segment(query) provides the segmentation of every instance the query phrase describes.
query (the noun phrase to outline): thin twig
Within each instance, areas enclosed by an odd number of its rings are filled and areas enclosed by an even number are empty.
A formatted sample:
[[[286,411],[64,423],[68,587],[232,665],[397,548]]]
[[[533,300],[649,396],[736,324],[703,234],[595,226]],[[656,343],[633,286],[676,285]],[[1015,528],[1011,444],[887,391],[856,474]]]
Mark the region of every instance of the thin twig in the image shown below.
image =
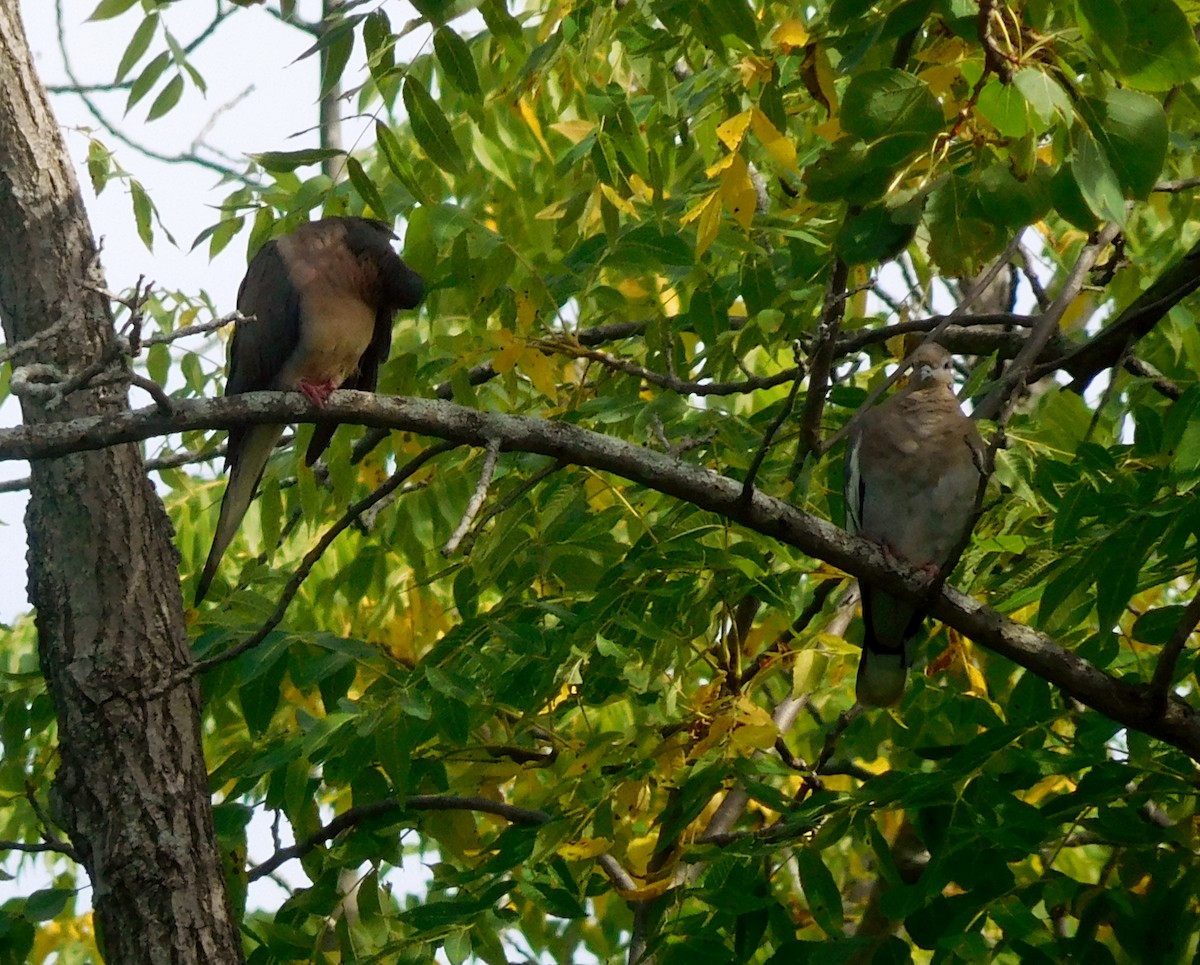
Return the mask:
[[[1152,189],[1155,192],[1163,192],[1167,193],[1178,192],[1192,189],[1200,186],[1200,177],[1189,178],[1163,181],[1156,183]]]
[[[173,410],[173,404],[171,399],[164,389],[151,379],[134,372],[129,372],[128,377],[130,384],[147,392],[161,411],[170,414]]]
[[[1120,233],[1120,225],[1110,222],[1096,235],[1095,240],[1084,249],[1051,306],[1038,319],[1023,348],[1006,370],[996,386],[975,409],[973,417],[977,419],[996,419],[1019,387],[1025,384],[1041,351],[1058,328],[1063,315],[1082,289],[1087,276],[1102,252]]]
[[[232,324],[251,323],[257,320],[255,316],[244,316],[240,312],[234,311],[207,322],[182,327],[171,332],[157,334],[145,340],[144,345],[168,344],[188,336],[210,333]]]
[[[495,440],[488,440],[476,487],[466,507],[458,525],[442,548],[443,556],[450,557],[455,553],[479,512],[485,500],[495,472],[500,450],[499,442]]]
[[[166,155],[134,141],[122,132],[119,127],[105,116],[86,91],[86,85],[82,84],[76,75],[67,50],[63,9],[63,0],[56,0],[56,26],[59,48],[63,58],[64,70],[79,99],[86,109],[111,137],[149,158],[167,163],[191,163],[215,172],[235,182],[253,187],[262,187],[257,182],[229,166],[217,163],[201,156],[195,152],[182,152],[175,155]]]
[[[524,480],[482,514],[467,537],[463,546],[463,553],[469,553],[478,537],[489,521],[507,510],[519,499],[548,477],[564,468],[566,464],[559,461],[554,461]]]
[[[796,339],[793,343],[793,356],[796,363],[795,376],[790,391],[780,412],[770,425],[748,469],[743,485],[743,499],[748,500],[752,497],[756,476],[779,430],[792,413],[804,373],[800,341]]]
[[[941,321],[928,332],[920,345],[937,340],[939,335],[954,321],[962,316],[971,305],[988,287],[1002,268],[1009,263],[1019,247],[1020,239],[1019,233],[1010,242],[1003,253],[975,281],[971,288],[951,313],[942,317]],[[845,425],[824,444],[822,452],[828,452],[839,442],[850,434],[877,399],[911,367],[913,357],[920,346],[916,345],[892,374],[869,392],[867,398]],[[1018,357],[1029,350],[1028,340]],[[1033,356],[1040,354],[1041,345]],[[980,418],[976,412],[972,417]]]
[[[547,812],[519,807],[481,796],[431,795],[416,795],[405,798],[386,799],[350,808],[297,844],[279,850],[270,858],[248,871],[247,878],[251,882],[269,874],[288,861],[303,856],[326,842],[372,818],[410,811],[436,811],[467,810],[496,815],[516,824],[536,827],[547,823],[553,818]]]
[[[162,689],[169,689],[184,679],[202,674],[237,657],[262,643],[279,624],[303,582],[332,542],[368,509],[395,489],[433,458],[458,447],[458,443],[442,442],[427,448],[395,472],[389,479],[370,494],[349,507],[341,517],[324,533],[316,545],[307,553],[286,585],[274,610],[257,631],[239,644],[214,656],[198,662],[163,685]]]
[[[792,468],[793,475],[797,474],[801,465],[809,454],[818,454],[821,450],[821,426],[839,329],[844,316],[847,298],[846,288],[849,271],[847,264],[836,256],[826,289],[826,294],[808,369],[808,389],[800,423],[798,448]]]
[[[598,862],[607,875],[614,886],[618,891],[635,892],[638,887],[637,882],[632,877],[611,854],[607,852],[599,856]]]
[[[1159,717],[1164,713],[1176,666],[1183,649],[1200,622],[1200,593],[1197,593],[1185,610],[1174,632],[1159,657],[1148,690],[1148,700],[1152,714]]]
[[[48,841],[32,843],[22,842],[11,840],[0,840],[0,851],[16,851],[26,853],[59,853],[78,863],[78,856],[74,849],[64,843],[56,843]]]
[[[534,345],[544,350],[590,360],[610,369],[639,378],[659,387],[684,395],[709,396],[729,395],[753,392],[780,385],[798,376],[799,369],[789,369],[766,376],[752,376],[740,381],[718,382],[682,379],[674,375],[657,372],[600,350],[587,348],[560,341],[541,340]]]

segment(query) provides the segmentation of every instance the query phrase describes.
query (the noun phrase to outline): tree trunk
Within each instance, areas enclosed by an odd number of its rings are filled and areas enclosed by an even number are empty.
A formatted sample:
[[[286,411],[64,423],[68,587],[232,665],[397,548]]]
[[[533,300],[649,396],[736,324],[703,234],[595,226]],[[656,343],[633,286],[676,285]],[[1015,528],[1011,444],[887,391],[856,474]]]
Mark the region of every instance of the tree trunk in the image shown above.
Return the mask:
[[[209,791],[200,735],[198,686],[191,680],[155,696],[154,687],[191,664],[170,524],[145,472],[139,447],[126,445],[34,462],[27,518],[30,599],[36,609],[41,665],[57,711],[61,760],[51,793],[52,814],[65,830],[92,880],[97,932],[109,963],[234,963],[242,960],[240,937],[230,909],[214,834]],[[9,346],[47,333],[13,361],[14,369],[37,362],[75,373],[109,350],[115,337],[110,306],[90,287],[104,284],[80,192],[24,38],[16,0],[0,0],[0,317]],[[57,405],[27,394],[21,398],[26,425],[127,410],[126,386],[119,385],[75,391]]]

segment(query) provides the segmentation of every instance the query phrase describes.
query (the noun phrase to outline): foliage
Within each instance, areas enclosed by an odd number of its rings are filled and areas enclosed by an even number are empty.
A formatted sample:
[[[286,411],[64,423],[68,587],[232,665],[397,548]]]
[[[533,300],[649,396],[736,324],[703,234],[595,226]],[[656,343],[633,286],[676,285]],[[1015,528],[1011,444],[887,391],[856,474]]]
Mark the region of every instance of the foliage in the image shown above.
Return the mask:
[[[310,881],[279,908],[246,913],[248,961],[353,961],[506,960],[506,947],[554,961],[620,960],[636,931],[661,961],[954,960],[1189,960],[1198,944],[1192,759],[1087,710],[1079,700],[942,627],[930,627],[918,673],[898,710],[851,714],[859,627],[840,604],[839,571],[676,499],[525,453],[505,453],[463,551],[442,554],[470,499],[485,455],[458,449],[426,465],[382,510],[332,543],[265,642],[204,676],[206,738],[221,842],[238,858],[251,808],[283,821],[302,842],[338,813],[362,817],[299,858]],[[376,143],[349,155],[320,149],[259,155],[200,242],[214,252],[243,237],[248,249],[322,212],[402,218],[403,257],[427,279],[422,311],[397,326],[381,392],[449,395],[467,406],[574,422],[743,479],[768,440],[756,486],[840,522],[841,453],[802,450],[802,417],[829,441],[884,376],[892,325],[948,307],[996,257],[1027,314],[1003,328],[977,303],[957,321],[975,332],[967,394],[985,399],[1016,335],[1032,331],[1102,223],[1122,229],[1086,288],[1065,305],[1051,348],[1082,345],[1189,250],[1194,188],[1155,191],[1162,178],[1192,179],[1200,59],[1194,3],[829,0],[806,4],[637,0],[510,9],[485,0],[479,33],[420,7],[436,29],[420,56],[400,62],[390,4],[345,3],[320,39],[330,88],[352,55],[366,57],[371,79],[355,94]],[[1041,381],[1010,415],[987,508],[952,583],[1040,630],[1118,679],[1147,683],[1183,615],[1195,577],[1200,438],[1196,305],[1185,301],[1127,345],[1102,392]],[[329,450],[327,478],[300,467],[301,444],[277,457],[207,608],[189,615],[200,659],[244,640],[272,611],[296,563],[334,519],[429,443],[393,435],[352,463],[350,429]],[[46,697],[32,677],[27,635],[11,634],[5,649],[3,837],[36,840],[51,758]],[[174,468],[160,473],[178,535],[185,596],[208,548],[221,483]],[[165,83],[153,28],[170,10],[147,1],[119,72],[164,112],[196,76],[181,59]],[[789,399],[793,341],[806,353],[836,347],[828,405],[813,407],[811,378],[783,431],[768,438]],[[411,796],[486,796],[522,808],[518,822],[480,811],[418,808]],[[33,898],[0,910],[0,943],[33,938]],[[392,870],[435,854],[428,895],[400,895]],[[733,832],[706,838],[718,806],[736,787],[749,801]],[[215,393],[221,380],[184,357],[179,397]],[[164,296],[151,309],[167,329],[189,323],[198,308]],[[781,733],[771,715],[798,700],[803,712]],[[1185,697],[1195,689],[1190,652],[1176,675]],[[159,349],[146,370],[162,382],[171,359]],[[96,14],[118,15],[134,4],[106,0]],[[198,451],[215,441],[191,432],[181,446]],[[345,178],[312,171],[332,158]],[[842,264],[848,290],[830,290]],[[152,207],[136,214],[146,238]]]

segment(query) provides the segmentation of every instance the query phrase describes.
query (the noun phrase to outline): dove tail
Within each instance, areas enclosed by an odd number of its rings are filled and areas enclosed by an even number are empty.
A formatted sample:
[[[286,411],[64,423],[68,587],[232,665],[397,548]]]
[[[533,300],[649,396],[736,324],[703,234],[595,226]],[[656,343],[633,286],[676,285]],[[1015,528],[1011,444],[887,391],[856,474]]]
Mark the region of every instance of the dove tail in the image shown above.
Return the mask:
[[[208,591],[223,556],[236,533],[250,505],[268,460],[283,431],[283,425],[260,425],[248,429],[238,443],[237,452],[230,455],[231,469],[211,548],[196,590],[195,605],[199,605]]]
[[[860,583],[863,610],[864,640],[856,682],[856,696],[860,703],[870,706],[890,706],[900,701],[906,687],[909,663],[909,641],[918,631],[925,616],[910,605],[878,591],[866,584]]]

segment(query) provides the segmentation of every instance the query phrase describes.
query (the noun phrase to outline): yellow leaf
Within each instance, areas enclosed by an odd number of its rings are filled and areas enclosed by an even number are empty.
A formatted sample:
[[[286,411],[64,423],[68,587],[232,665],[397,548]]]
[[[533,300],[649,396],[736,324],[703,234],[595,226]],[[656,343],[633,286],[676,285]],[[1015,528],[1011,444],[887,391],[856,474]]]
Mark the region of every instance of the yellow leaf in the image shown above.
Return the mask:
[[[962,77],[962,72],[959,66],[952,64],[938,64],[921,71],[918,75],[920,79],[924,80],[936,97],[949,99],[957,104],[957,100],[953,95],[954,87]]]
[[[657,841],[657,835],[646,835],[631,840],[626,850],[630,870],[635,874],[640,875],[645,874],[648,864],[654,853]]]
[[[976,696],[986,699],[988,696],[988,690],[985,679],[981,671],[974,661],[967,658],[964,652],[962,661],[966,671],[969,684],[969,691]]]
[[[750,228],[757,203],[757,195],[750,177],[747,162],[739,155],[735,155],[734,159],[722,176],[720,186],[722,201],[725,207],[744,230]]]
[[[748,88],[757,82],[769,83],[773,73],[773,61],[760,57],[746,56],[735,66],[744,88]]]
[[[743,141],[751,119],[751,111],[746,110],[728,119],[718,126],[716,132],[718,137],[730,151],[736,151]]]
[[[645,901],[662,896],[675,885],[672,876],[668,876],[660,880],[644,886],[633,889],[616,889],[619,896],[627,902],[639,901]]]
[[[762,726],[775,727],[774,721],[769,712],[746,696],[742,694],[737,701],[739,725]]]
[[[634,301],[647,297],[648,291],[641,281],[635,278],[626,278],[617,283],[616,288],[627,300]]]
[[[773,723],[768,726],[745,726],[739,727],[733,732],[731,741],[734,746],[743,750],[764,750],[773,747],[779,734],[777,727]]]
[[[828,662],[828,656],[813,647],[809,647],[796,653],[793,664],[792,683],[792,693],[794,699],[815,692],[823,679]]]
[[[696,254],[697,260],[701,257],[715,238],[719,228],[721,208],[720,191],[714,191],[703,205],[700,215],[696,247]]]
[[[520,354],[519,366],[529,377],[534,386],[540,393],[553,402],[557,402],[557,394],[558,388],[553,365],[549,357],[534,348]]]
[[[549,126],[554,131],[569,139],[573,144],[577,144],[584,140],[597,126],[594,122],[580,119],[557,122]]]
[[[1071,331],[1092,317],[1094,310],[1094,300],[1091,294],[1087,292],[1080,292],[1072,301],[1064,313],[1060,321],[1060,329],[1065,332]]]
[[[763,111],[756,107],[752,111],[752,127],[755,135],[778,164],[790,169],[796,169],[796,149],[792,142],[781,134]]]
[[[836,116],[812,128],[813,133],[825,140],[831,143],[841,138],[844,133]]]
[[[771,35],[772,41],[777,45],[787,48],[804,46],[809,42],[810,36],[808,31],[803,22],[792,17],[778,25]]]
[[[613,844],[609,839],[601,838],[584,838],[561,845],[556,851],[560,856],[569,861],[586,859],[595,857],[608,851]]]
[[[924,49],[915,56],[918,62],[942,64],[957,62],[962,60],[967,56],[968,50],[967,46],[961,38],[953,37]]]
[[[630,216],[636,216],[637,212],[633,205],[628,199],[623,197],[614,190],[611,186],[606,183],[601,183],[600,188],[604,195],[614,207]]]
[[[654,194],[653,190],[641,176],[635,172],[628,176],[628,182],[636,197],[643,202],[649,202],[653,200]]]
[[[719,194],[715,191],[704,197],[703,201],[695,205],[681,217],[680,222],[682,227],[700,218],[706,205],[712,201]]]
[[[716,717],[712,722],[706,735],[693,746],[688,755],[688,760],[696,760],[720,743],[736,726],[737,722],[733,715],[727,713]]]
[[[813,68],[818,89],[824,98],[832,117],[837,116],[839,106],[835,81],[835,75],[826,50],[823,46],[817,44],[813,56]]]
[[[523,97],[518,100],[517,105],[520,114],[530,128],[535,138],[548,157],[554,157],[543,135],[540,123],[532,106],[527,98]]]
[[[493,366],[498,373],[504,374],[512,370],[521,354],[525,349],[524,345],[513,338],[512,333],[505,329],[497,332],[497,340],[501,345],[501,349],[494,357],[492,361]]]
[[[1027,804],[1036,805],[1052,794],[1069,793],[1074,792],[1076,784],[1063,775],[1049,775],[1036,783],[1018,796]]]
[[[520,288],[515,295],[518,325],[521,332],[527,333],[537,316],[539,305],[528,288]]]
[[[636,812],[641,812],[649,804],[650,796],[646,781],[626,781],[619,784],[613,795],[616,813],[626,816]]]
[[[535,220],[554,220],[562,216],[569,202],[565,200],[560,200],[552,203],[544,208],[535,215]]]

